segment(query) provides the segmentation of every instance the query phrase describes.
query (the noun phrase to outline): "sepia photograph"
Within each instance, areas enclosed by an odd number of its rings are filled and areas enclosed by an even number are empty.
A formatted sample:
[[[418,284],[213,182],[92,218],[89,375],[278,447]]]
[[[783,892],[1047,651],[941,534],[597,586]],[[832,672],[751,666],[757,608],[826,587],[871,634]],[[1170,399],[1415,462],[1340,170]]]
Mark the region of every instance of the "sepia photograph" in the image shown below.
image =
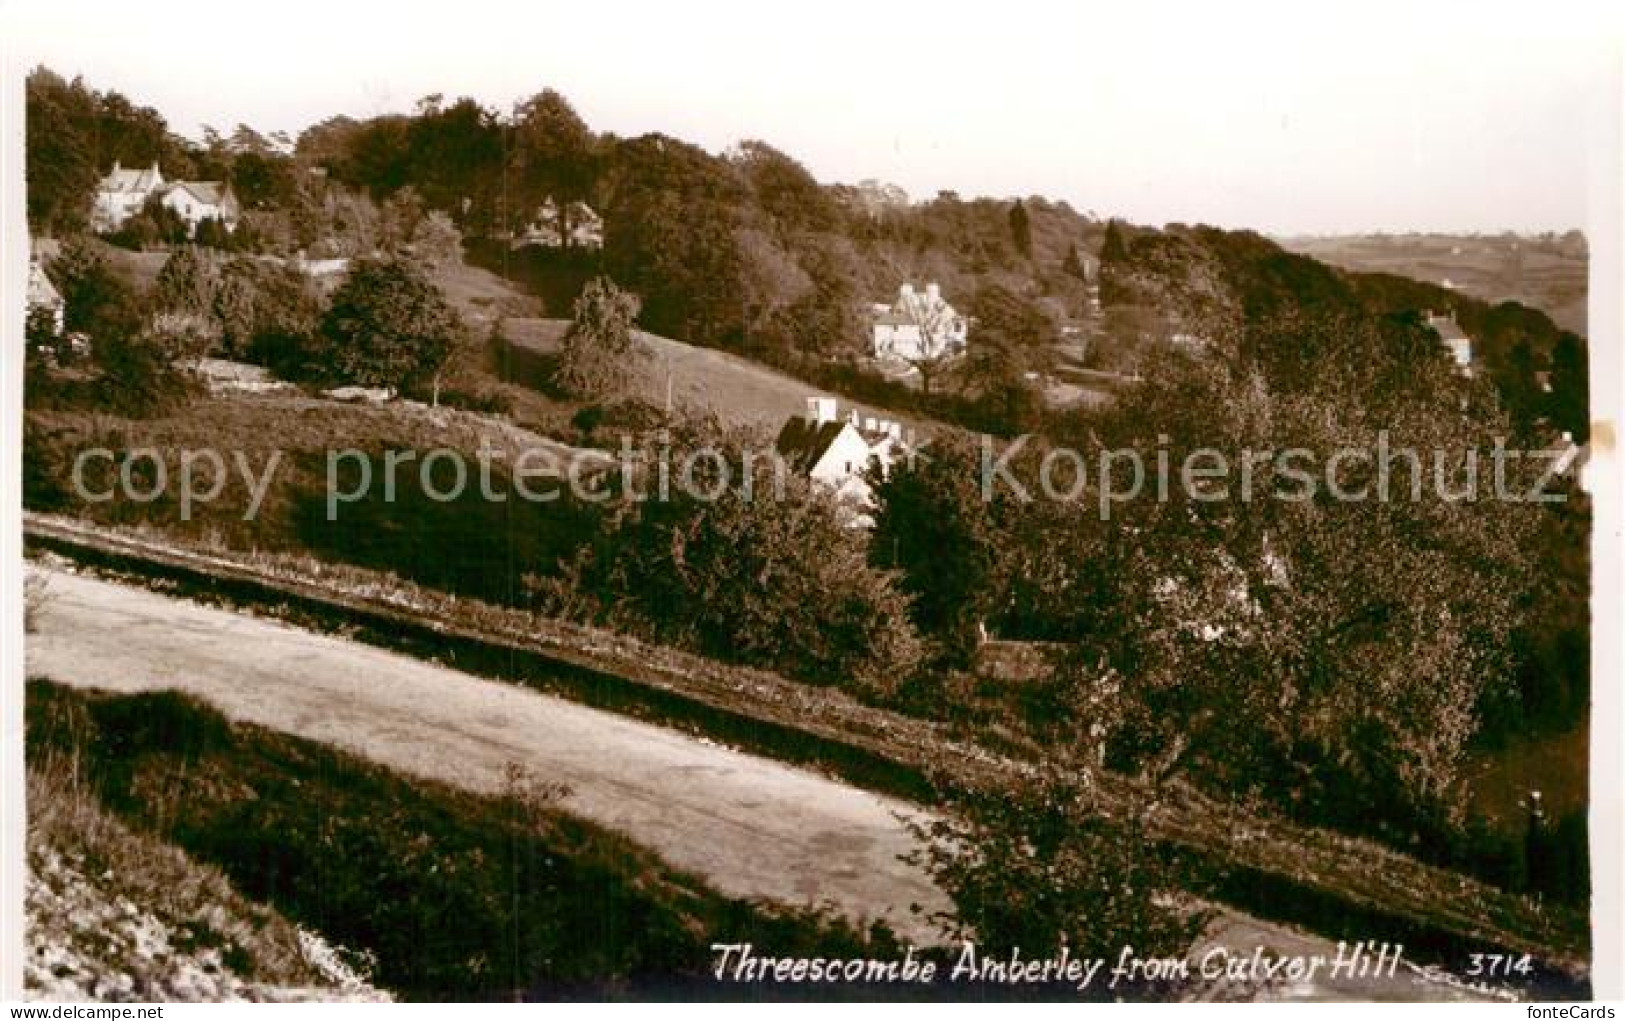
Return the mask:
[[[0,0],[4,453],[0,991],[14,1017],[164,1017],[59,1012],[55,1005],[297,1003],[305,1013],[414,1002],[1305,1003],[1442,1002],[1522,1009],[1525,1017],[1611,1017],[1625,990],[1618,480],[1625,17],[1588,3],[966,3],[285,3],[266,8]]]

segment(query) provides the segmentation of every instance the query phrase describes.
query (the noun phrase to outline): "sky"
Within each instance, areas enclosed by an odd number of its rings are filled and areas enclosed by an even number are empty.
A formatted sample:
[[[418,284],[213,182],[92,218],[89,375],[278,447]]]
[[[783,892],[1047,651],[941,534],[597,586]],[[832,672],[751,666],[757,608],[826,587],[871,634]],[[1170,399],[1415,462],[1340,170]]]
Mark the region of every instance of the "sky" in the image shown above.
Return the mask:
[[[1106,5],[1004,0],[972,4],[831,0],[791,4],[580,2],[313,3],[299,0],[241,6],[173,0],[146,10],[74,0],[3,0],[8,67],[44,65],[158,109],[178,132],[198,138],[203,124],[296,132],[327,116],[408,112],[423,95],[470,96],[499,111],[548,86],[567,96],[593,129],[629,136],[658,130],[718,151],[743,138],[760,138],[797,158],[823,182],[884,179],[923,199],[947,188],[967,197],[1039,194],[1137,223],[1200,222],[1277,234],[1420,230],[1483,231],[1587,228],[1587,206],[1619,145],[1621,20],[1600,5],[1548,0],[1538,3],[1185,3],[1121,0]]]

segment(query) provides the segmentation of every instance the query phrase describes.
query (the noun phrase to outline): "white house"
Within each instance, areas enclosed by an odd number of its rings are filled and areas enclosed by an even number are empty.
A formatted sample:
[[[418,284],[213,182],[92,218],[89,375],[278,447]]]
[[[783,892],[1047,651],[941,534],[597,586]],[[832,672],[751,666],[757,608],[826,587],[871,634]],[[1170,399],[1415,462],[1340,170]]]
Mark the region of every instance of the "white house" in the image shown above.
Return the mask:
[[[129,217],[139,212],[149,198],[161,192],[165,184],[158,163],[146,169],[124,169],[116,160],[110,172],[98,185],[92,217],[93,225],[99,231],[117,231]]]
[[[229,229],[235,229],[240,213],[240,205],[229,183],[205,181],[184,181],[166,182],[157,163],[144,170],[125,169],[116,161],[111,171],[98,185],[92,219],[95,229],[105,232],[117,231],[132,216],[139,213],[148,200],[156,196],[186,222],[191,234],[204,219],[217,219]]]
[[[25,305],[28,315],[41,311],[48,315],[52,325],[51,332],[53,336],[61,336],[65,325],[65,303],[63,297],[48,278],[39,259],[31,258],[29,266],[29,275],[27,280]]]
[[[1458,372],[1464,375],[1472,375],[1472,340],[1465,333],[1457,322],[1453,311],[1443,315],[1434,315],[1430,310],[1423,313],[1423,323],[1433,330],[1446,347]]]
[[[897,300],[890,306],[876,304],[873,331],[873,355],[878,358],[899,358],[907,360],[923,360],[964,353],[970,322],[944,300],[936,283],[929,283],[923,292],[917,292],[909,282],[900,287]]]
[[[866,513],[872,506],[872,489],[862,474],[874,464],[884,473],[910,452],[899,423],[861,415],[853,408],[845,418],[839,417],[836,398],[808,398],[806,414],[787,420],[776,441],[777,450],[791,468],[828,487],[859,512],[853,524],[872,524]]]
[[[566,229],[560,230],[560,208],[552,196],[548,196],[538,210],[534,221],[513,240],[511,247],[537,246],[553,248],[566,247],[566,237],[570,248],[595,250],[603,248],[603,219],[585,202],[571,201],[566,209]]]
[[[229,183],[202,181],[178,181],[172,183],[164,190],[161,201],[167,207],[173,210],[187,223],[189,233],[195,234],[199,225],[206,219],[214,219],[230,230],[235,230],[240,212],[240,205]]]

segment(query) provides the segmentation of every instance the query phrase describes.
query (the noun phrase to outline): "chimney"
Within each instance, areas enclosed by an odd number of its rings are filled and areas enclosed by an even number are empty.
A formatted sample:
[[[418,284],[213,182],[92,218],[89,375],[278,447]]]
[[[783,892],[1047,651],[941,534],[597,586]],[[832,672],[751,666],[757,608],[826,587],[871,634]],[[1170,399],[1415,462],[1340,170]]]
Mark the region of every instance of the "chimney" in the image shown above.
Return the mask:
[[[893,440],[901,441],[902,433],[902,427],[900,423],[893,421],[887,422],[887,432]]]
[[[111,174],[116,174],[120,172],[121,168],[121,164],[119,160],[116,159],[112,167]]]
[[[901,285],[899,294],[901,299],[906,302],[914,297],[913,287],[911,283],[906,282]]]
[[[928,303],[934,305],[940,300],[940,289],[938,283],[932,282],[927,285],[926,292],[926,298]]]
[[[836,416],[836,402],[835,398],[811,397],[807,400],[807,417],[813,424],[820,425],[834,421]]]
[[[848,417],[848,421],[854,428],[858,428],[860,424],[860,419],[858,410],[855,408],[849,410]]]
[[[877,421],[874,417],[868,417],[865,421],[865,431],[872,433],[877,431],[878,428]]]

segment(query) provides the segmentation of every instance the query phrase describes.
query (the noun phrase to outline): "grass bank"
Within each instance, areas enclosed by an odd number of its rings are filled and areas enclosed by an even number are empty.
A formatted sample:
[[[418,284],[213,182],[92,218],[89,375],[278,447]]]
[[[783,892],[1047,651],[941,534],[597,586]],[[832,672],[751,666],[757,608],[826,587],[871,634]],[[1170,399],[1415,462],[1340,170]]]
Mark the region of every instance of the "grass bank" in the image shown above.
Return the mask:
[[[49,1000],[282,1001],[381,998],[365,978],[366,968],[273,908],[240,895],[220,868],[198,861],[170,843],[132,828],[108,811],[93,788],[79,749],[56,745],[32,756],[26,773],[28,882],[26,896],[25,987],[30,997]]]
[[[247,896],[372,958],[375,982],[406,998],[537,999],[739,994],[712,981],[712,941],[750,940],[781,952],[814,956],[860,956],[890,948],[886,933],[860,934],[811,910],[771,906],[724,897],[626,840],[556,809],[558,787],[515,766],[504,797],[484,797],[395,774],[324,746],[229,721],[198,700],[171,692],[135,695],[89,694],[38,680],[28,684],[28,752],[31,762],[71,761],[99,807],[145,839],[168,841],[217,870]],[[267,966],[296,974],[298,961],[271,957]],[[274,948],[287,943],[267,938],[238,944]]]

